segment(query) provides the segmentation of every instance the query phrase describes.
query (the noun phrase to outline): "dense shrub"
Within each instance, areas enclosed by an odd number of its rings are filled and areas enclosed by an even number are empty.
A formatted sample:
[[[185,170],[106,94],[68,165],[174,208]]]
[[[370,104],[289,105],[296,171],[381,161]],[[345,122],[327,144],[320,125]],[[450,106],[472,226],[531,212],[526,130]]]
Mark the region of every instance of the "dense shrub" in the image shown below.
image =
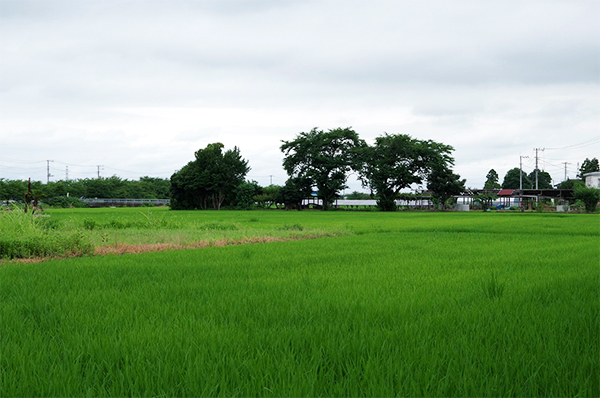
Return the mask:
[[[574,194],[575,198],[582,201],[585,207],[586,212],[593,213],[596,209],[597,204],[600,200],[600,190],[593,188],[582,186],[575,188]]]

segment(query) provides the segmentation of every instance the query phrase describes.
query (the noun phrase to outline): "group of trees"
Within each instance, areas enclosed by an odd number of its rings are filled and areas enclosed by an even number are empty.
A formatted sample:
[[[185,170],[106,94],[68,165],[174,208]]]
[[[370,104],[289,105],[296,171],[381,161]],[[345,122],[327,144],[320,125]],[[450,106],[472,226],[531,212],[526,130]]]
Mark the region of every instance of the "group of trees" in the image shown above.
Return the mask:
[[[486,176],[486,181],[484,185],[484,189],[518,189],[522,186],[523,189],[536,189],[536,169],[528,174],[522,171],[518,168],[512,168],[505,175],[502,184],[499,183],[499,176],[495,170],[491,169]],[[558,184],[557,188],[562,189],[573,189],[584,180],[584,175],[588,173],[600,171],[600,166],[597,158],[590,159],[586,158],[582,163],[577,175],[577,179],[570,179]],[[545,171],[537,170],[537,189],[553,189],[551,175]]]
[[[151,177],[142,177],[138,180],[132,180],[122,179],[116,176],[106,178],[51,181],[46,184],[36,181],[31,182],[32,193],[37,198],[48,204],[66,205],[77,205],[79,197],[94,198],[129,198],[152,199],[169,199],[169,180]],[[0,178],[0,201],[15,200],[22,200],[28,189],[28,181],[18,180],[8,180]]]
[[[249,187],[243,185],[247,174],[249,170],[248,161],[243,159],[238,148],[223,152],[224,145],[220,143],[213,143],[195,153],[195,159],[171,176],[171,185],[170,189],[171,197],[171,208],[179,210],[184,209],[220,209],[223,205],[235,202],[238,192]]]
[[[396,209],[395,201],[402,190],[414,184],[422,184],[426,182],[434,200],[443,205],[448,198],[463,191],[465,181],[451,171],[455,159],[451,158],[452,147],[431,140],[423,141],[401,134],[392,135],[386,134],[376,138],[374,145],[368,145],[352,128],[337,128],[326,132],[315,128],[309,132],[302,132],[293,140],[283,142],[281,149],[285,155],[283,165],[289,177],[283,189],[286,204],[298,206],[300,201],[308,196],[315,188],[317,192],[317,197],[322,200],[323,209],[327,209],[345,188],[349,172],[355,172],[363,184],[377,200],[378,207],[385,211],[391,211]]]
[[[316,129],[299,133],[294,140],[284,141],[280,148],[284,155],[283,166],[289,177],[283,186],[260,187],[256,182],[244,180],[249,169],[248,161],[242,158],[238,147],[225,151],[222,143],[213,143],[195,153],[195,159],[171,176],[171,208],[176,209],[219,209],[223,206],[248,208],[256,204],[266,208],[283,203],[288,208],[300,208],[303,200],[316,193],[317,198],[322,200],[322,208],[326,211],[346,187],[346,183],[350,172],[356,173],[364,186],[370,190],[370,197],[376,197],[380,210],[396,210],[395,200],[399,198],[400,192],[414,184],[426,183],[434,201],[443,206],[447,199],[463,191],[465,181],[452,171],[454,160],[451,155],[453,147],[429,140],[425,141],[415,139],[407,135],[384,135],[376,139],[374,145],[369,145],[351,128],[340,128],[324,131]]]
[[[484,189],[520,189],[522,183],[522,189],[536,189],[536,172],[535,170],[528,174],[523,172],[518,168],[512,168],[505,175],[502,184],[499,183],[499,177],[497,173],[494,169],[491,169],[486,176],[486,181],[484,185]],[[552,189],[552,179],[550,174],[544,171],[537,170],[537,189]]]

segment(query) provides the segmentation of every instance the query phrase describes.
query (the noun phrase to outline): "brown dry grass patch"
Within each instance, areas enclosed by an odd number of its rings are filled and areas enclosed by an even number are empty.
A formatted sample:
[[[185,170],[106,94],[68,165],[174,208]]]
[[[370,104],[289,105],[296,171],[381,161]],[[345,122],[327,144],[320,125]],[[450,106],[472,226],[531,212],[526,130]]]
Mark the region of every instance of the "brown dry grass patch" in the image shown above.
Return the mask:
[[[139,254],[143,253],[164,251],[205,248],[210,247],[221,247],[234,245],[253,244],[313,239],[317,238],[337,236],[337,234],[310,234],[306,235],[296,235],[284,238],[268,236],[249,237],[236,240],[232,239],[224,239],[218,240],[193,242],[185,245],[180,244],[168,243],[136,244],[129,244],[119,243],[108,246],[99,246],[95,248],[94,255],[100,256],[105,255]],[[8,260],[0,260],[0,265],[8,263],[37,263],[52,259],[57,259],[82,256],[73,254],[75,255],[16,259]]]

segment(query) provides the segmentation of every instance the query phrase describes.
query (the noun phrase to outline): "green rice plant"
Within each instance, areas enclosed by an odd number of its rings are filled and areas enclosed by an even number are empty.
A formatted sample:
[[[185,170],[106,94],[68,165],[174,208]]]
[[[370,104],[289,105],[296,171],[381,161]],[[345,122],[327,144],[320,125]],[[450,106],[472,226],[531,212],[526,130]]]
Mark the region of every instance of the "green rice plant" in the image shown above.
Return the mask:
[[[130,255],[60,259],[38,264],[5,264],[0,269],[0,396],[479,396],[551,396],[556,397],[599,396],[600,320],[597,216],[550,217],[533,213],[526,218],[480,212],[475,215],[392,214],[339,212],[325,218],[309,212],[280,213],[262,214],[251,233],[296,234],[301,232],[280,230],[281,225],[301,224],[306,230],[347,231],[350,227],[363,232],[327,238]],[[182,223],[192,229],[196,223],[221,222],[239,226],[237,231],[195,231],[199,234],[244,234],[247,217],[235,212],[190,212]],[[163,239],[176,231],[141,229],[121,229],[102,233],[145,234]],[[502,292],[496,299],[481,299],[485,283]],[[126,211],[116,213],[130,220],[140,216]],[[65,216],[60,225],[69,225]]]
[[[83,221],[83,225],[84,229],[92,231],[93,230],[96,228],[96,221],[94,220],[84,219]]]
[[[497,299],[501,298],[504,292],[505,284],[498,281],[496,274],[492,271],[491,277],[483,282],[483,291],[486,297],[490,299]]]

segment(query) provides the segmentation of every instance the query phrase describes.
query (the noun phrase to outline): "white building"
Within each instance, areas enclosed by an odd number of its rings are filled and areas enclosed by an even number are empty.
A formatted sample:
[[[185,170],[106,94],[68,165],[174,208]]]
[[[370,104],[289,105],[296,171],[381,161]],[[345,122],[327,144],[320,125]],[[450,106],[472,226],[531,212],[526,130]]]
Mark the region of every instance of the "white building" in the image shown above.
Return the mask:
[[[586,186],[598,189],[600,189],[600,172],[591,172],[593,173],[588,173],[584,174],[585,182]]]

